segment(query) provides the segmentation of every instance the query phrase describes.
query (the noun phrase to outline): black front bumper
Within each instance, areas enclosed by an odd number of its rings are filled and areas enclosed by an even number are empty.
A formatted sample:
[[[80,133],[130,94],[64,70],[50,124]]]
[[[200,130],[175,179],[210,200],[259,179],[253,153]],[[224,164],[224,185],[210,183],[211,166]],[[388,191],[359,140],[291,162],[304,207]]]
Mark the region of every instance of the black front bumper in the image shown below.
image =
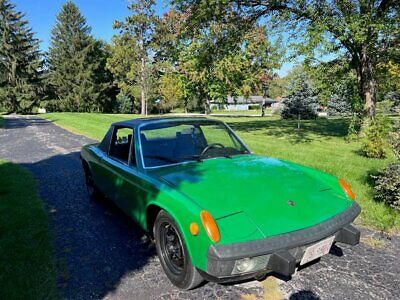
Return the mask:
[[[249,242],[223,245],[211,245],[208,252],[207,274],[203,274],[210,280],[215,281],[229,281],[229,279],[233,279],[250,278],[255,276],[259,273],[273,272],[283,276],[291,276],[295,271],[296,265],[300,262],[306,247],[315,243],[328,237],[335,236],[334,241],[352,245],[358,244],[360,239],[360,232],[354,227],[351,224],[361,211],[360,207],[355,201],[352,206],[342,213],[326,221],[311,227],[304,229],[259,240]],[[262,270],[258,270],[249,274],[233,274],[235,263],[238,260],[245,258],[255,258],[263,266]]]

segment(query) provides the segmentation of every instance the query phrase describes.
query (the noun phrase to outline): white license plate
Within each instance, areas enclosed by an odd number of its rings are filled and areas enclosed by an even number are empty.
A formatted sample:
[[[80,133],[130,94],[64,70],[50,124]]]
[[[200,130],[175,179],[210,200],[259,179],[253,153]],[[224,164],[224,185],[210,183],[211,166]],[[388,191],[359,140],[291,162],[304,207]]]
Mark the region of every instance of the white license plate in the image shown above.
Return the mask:
[[[331,236],[333,237],[328,238],[317,243],[307,248],[302,259],[299,265],[303,265],[307,263],[325,255],[329,253],[331,247],[334,241],[335,236]]]

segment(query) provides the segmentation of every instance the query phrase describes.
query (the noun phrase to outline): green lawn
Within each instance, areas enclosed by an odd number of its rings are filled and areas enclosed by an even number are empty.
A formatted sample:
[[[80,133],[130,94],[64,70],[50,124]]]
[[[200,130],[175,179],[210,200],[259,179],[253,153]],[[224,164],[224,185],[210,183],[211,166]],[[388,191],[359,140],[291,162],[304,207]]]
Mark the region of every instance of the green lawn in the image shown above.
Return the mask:
[[[59,297],[56,290],[53,245],[48,223],[48,218],[42,202],[37,195],[35,182],[29,172],[14,164],[0,161],[0,287],[0,299],[55,299]]]
[[[52,121],[58,125],[75,133],[82,134],[94,139],[100,140],[108,129],[111,123],[122,120],[130,119],[139,117],[138,115],[110,114],[100,114],[78,113],[49,113],[49,114],[40,115]]]
[[[352,186],[363,209],[361,223],[382,230],[400,232],[400,217],[394,210],[387,207],[382,203],[378,203],[373,200],[373,192],[369,175],[375,172],[389,163],[393,158],[389,150],[389,158],[384,160],[369,159],[359,155],[358,151],[361,145],[358,141],[346,142],[345,137],[347,133],[348,119],[319,119],[315,121],[303,121],[301,132],[296,131],[296,122],[279,120],[267,117],[263,118],[233,117],[229,118],[217,118],[228,123],[255,153],[286,159],[324,171],[346,179]],[[137,117],[132,115],[112,115],[65,113],[55,113],[43,115],[57,124],[74,132],[86,135],[100,141],[111,122]]]
[[[213,115],[217,115],[219,114],[237,116],[235,115],[242,116],[261,116],[261,109],[247,110],[241,110],[237,111],[233,110],[216,110],[216,109],[211,112]],[[265,114],[272,114],[272,109],[267,108],[266,110],[265,108]]]

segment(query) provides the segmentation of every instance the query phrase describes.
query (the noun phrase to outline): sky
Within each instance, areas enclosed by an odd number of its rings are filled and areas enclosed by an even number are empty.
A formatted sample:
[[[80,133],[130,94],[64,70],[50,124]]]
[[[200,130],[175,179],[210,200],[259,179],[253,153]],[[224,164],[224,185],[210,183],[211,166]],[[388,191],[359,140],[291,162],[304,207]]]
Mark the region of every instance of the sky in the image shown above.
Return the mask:
[[[93,35],[108,42],[111,41],[112,35],[118,33],[112,27],[114,20],[123,20],[129,13],[127,8],[128,0],[74,0],[74,2],[79,8],[81,12],[85,17],[89,26],[91,26]],[[29,22],[35,33],[37,38],[41,41],[41,49],[46,51],[50,44],[50,40],[51,30],[55,24],[56,16],[60,11],[61,7],[67,0],[11,0],[11,2],[16,4],[18,10],[26,14],[26,18]],[[160,15],[165,12],[168,8],[165,0],[156,0],[156,13]],[[284,76],[290,71],[293,66],[293,62],[285,62],[277,72],[280,76]]]

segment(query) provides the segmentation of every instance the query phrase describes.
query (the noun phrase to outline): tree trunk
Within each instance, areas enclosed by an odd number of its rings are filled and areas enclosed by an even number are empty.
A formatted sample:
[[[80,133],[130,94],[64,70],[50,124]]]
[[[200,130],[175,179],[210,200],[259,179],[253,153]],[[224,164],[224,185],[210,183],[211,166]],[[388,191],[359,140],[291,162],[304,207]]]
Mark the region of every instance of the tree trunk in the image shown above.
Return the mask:
[[[146,116],[147,114],[147,105],[145,89],[145,60],[144,56],[142,56],[141,61],[141,114],[142,116]]]
[[[210,104],[208,99],[206,99],[205,102],[205,114],[208,115],[211,113]]]
[[[363,49],[360,55],[360,58],[357,69],[357,76],[360,96],[363,101],[364,105],[364,112],[365,116],[370,117],[368,118],[374,119],[375,115],[375,102],[376,82],[375,84],[373,65],[370,58],[365,54],[367,53],[366,49]]]

